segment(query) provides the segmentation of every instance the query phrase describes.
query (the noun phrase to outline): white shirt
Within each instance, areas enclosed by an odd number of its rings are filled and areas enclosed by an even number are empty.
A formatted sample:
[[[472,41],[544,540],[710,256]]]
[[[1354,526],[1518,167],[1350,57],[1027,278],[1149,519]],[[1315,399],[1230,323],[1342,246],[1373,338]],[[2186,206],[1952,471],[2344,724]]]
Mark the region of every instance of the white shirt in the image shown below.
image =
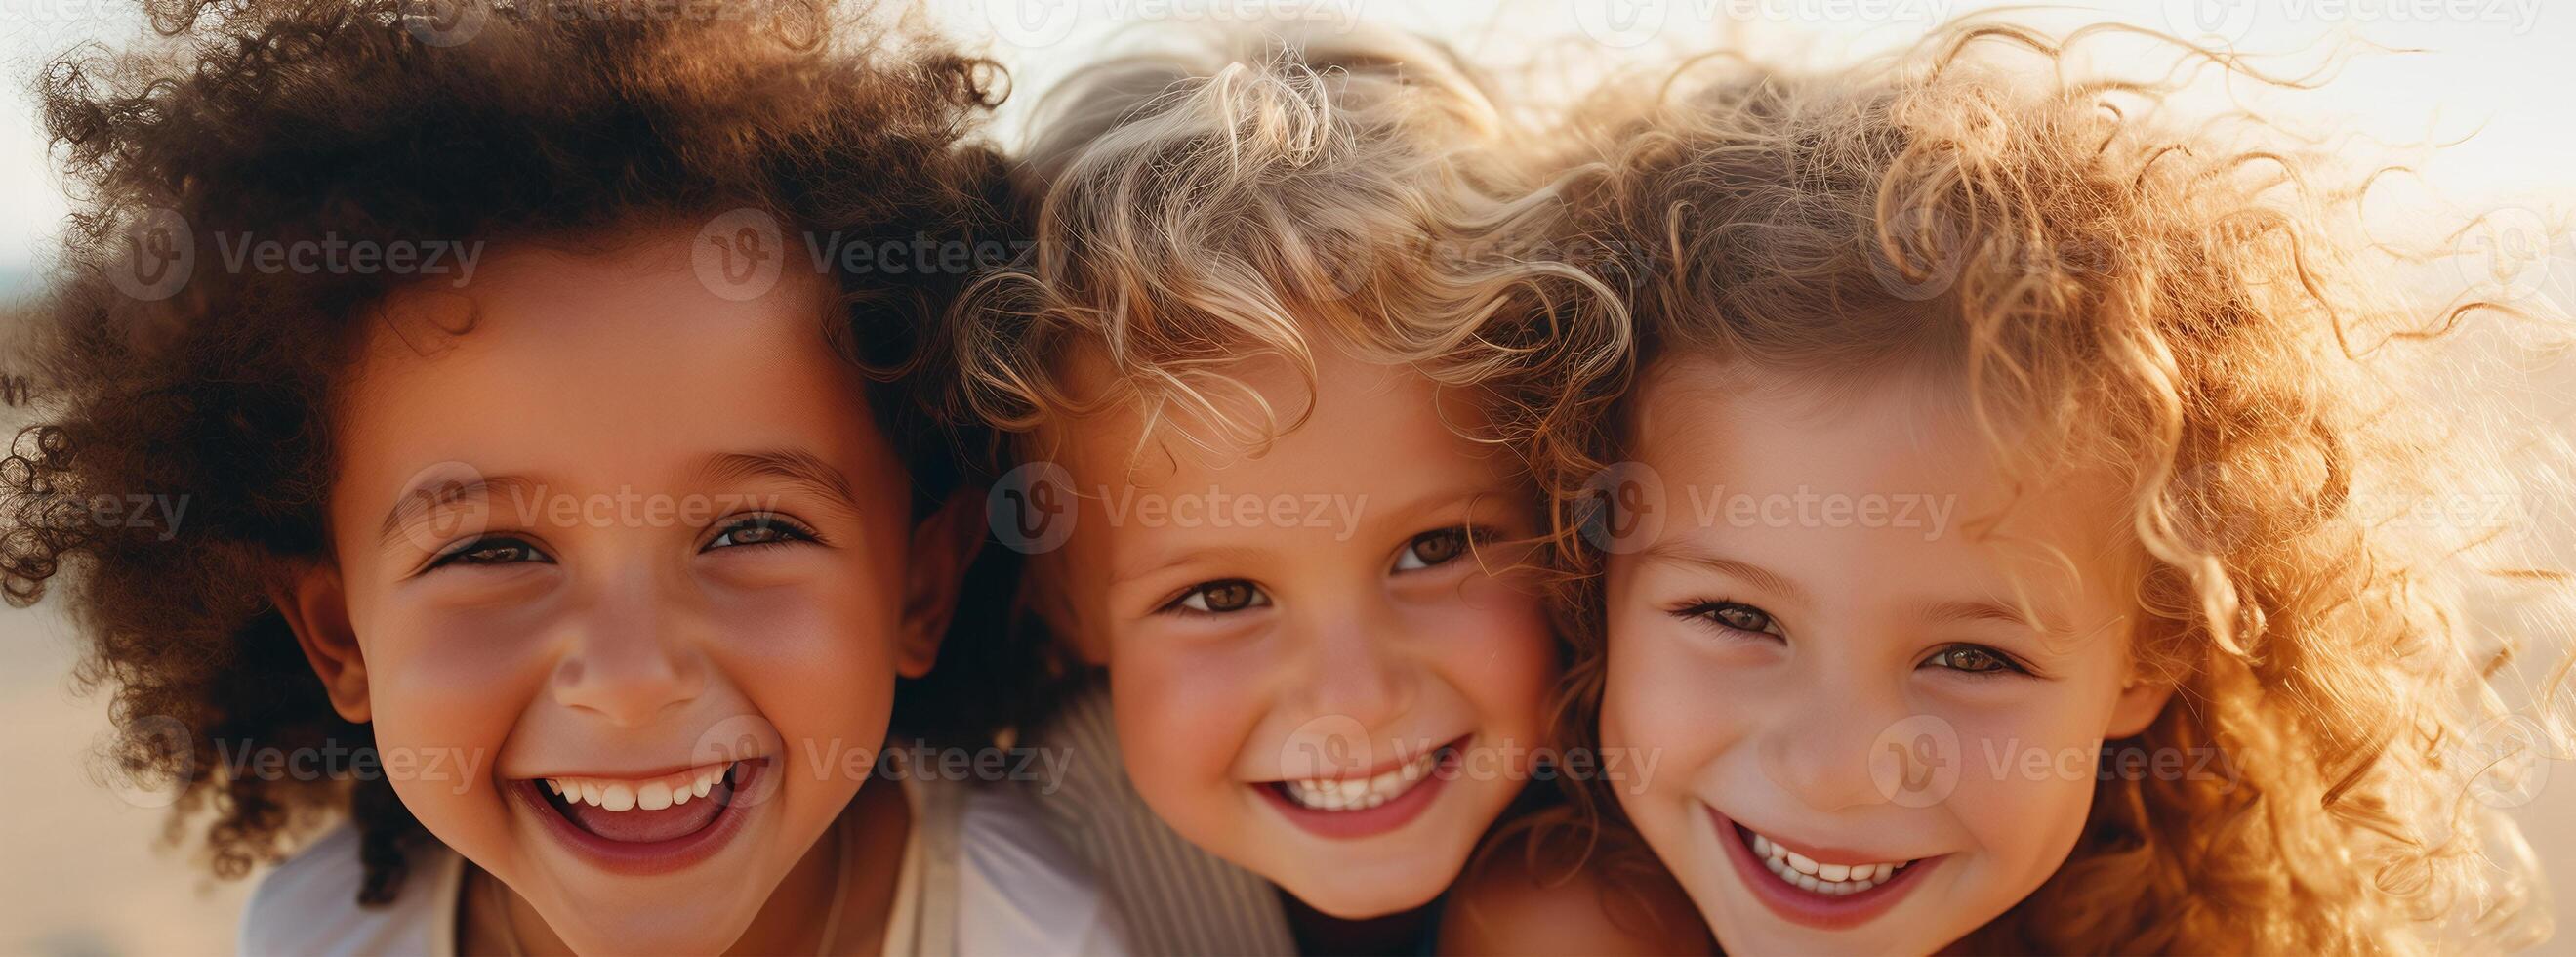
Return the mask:
[[[1127,953],[1122,923],[1087,870],[1054,836],[1033,804],[1015,788],[906,777],[903,784],[913,810],[883,953],[924,957],[997,954],[1114,955]],[[262,878],[245,911],[236,946],[243,955],[411,955],[453,957],[466,866],[461,856],[437,844],[412,850],[400,896],[386,905],[361,908],[354,899],[363,875],[356,831],[343,823]]]
[[[1129,944],[1136,953],[1152,955],[1215,954],[1249,957],[1295,955],[1296,948],[1278,889],[1269,882],[1188,842],[1158,817],[1138,794],[1122,760],[1106,682],[1097,682],[1076,695],[1023,743],[1067,755],[1065,772],[1049,789],[1028,785],[1049,827],[1097,876],[1123,916]]]

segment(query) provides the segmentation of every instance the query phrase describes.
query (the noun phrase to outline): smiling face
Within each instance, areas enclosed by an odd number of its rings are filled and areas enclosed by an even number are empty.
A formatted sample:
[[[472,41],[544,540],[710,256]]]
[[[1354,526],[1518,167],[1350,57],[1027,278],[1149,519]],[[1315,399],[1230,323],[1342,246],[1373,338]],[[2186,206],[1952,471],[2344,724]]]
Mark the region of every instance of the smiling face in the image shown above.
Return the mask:
[[[472,289],[395,296],[342,395],[337,471],[329,511],[336,565],[303,575],[288,614],[343,714],[371,722],[387,761],[419,759],[419,773],[391,775],[401,800],[439,840],[507,883],[568,945],[585,952],[718,952],[733,944],[856,792],[886,729],[896,676],[927,670],[960,558],[930,522],[915,535],[904,468],[869,416],[857,374],[831,352],[821,333],[833,300],[819,278],[792,276],[768,295],[740,303],[715,296],[691,271],[685,230],[606,255],[498,251]]]
[[[2139,733],[2165,701],[2167,687],[2128,681],[2135,549],[2121,533],[2120,484],[2107,474],[2074,474],[2013,501],[1955,392],[1900,373],[1848,396],[1821,401],[1816,391],[1698,359],[1663,363],[1641,387],[1635,458],[1661,480],[1665,507],[1607,562],[1608,660],[1601,725],[1605,748],[1658,755],[1653,776],[1618,788],[1626,813],[1687,890],[1728,952],[1932,953],[1999,915],[2037,888],[2066,859],[2088,814],[2101,741]],[[1986,535],[1978,519],[2004,516]]]
[[[1523,785],[1555,659],[1554,638],[1531,585],[1502,572],[1524,553],[1499,543],[1531,535],[1531,499],[1506,453],[1459,437],[1449,423],[1474,424],[1473,411],[1412,372],[1324,356],[1311,417],[1262,451],[1203,449],[1179,440],[1140,442],[1135,415],[1105,415],[1066,425],[1055,434],[1081,507],[1065,547],[1039,558],[1060,628],[1110,673],[1117,727],[1132,777],[1145,800],[1182,835],[1332,915],[1351,918],[1395,913],[1427,902],[1450,884],[1479,838]],[[1255,372],[1244,376],[1277,408],[1294,411],[1308,402],[1304,380]]]

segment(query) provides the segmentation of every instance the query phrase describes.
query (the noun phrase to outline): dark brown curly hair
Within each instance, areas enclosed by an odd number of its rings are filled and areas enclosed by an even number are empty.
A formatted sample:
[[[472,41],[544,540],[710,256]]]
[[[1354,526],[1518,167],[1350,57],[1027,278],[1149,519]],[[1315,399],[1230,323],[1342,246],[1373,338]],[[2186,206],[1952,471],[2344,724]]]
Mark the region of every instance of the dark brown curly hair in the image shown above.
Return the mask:
[[[333,433],[327,398],[374,303],[407,280],[394,274],[225,269],[215,236],[345,243],[605,237],[626,222],[756,208],[780,222],[795,264],[797,235],[1006,244],[1004,165],[976,132],[1006,79],[992,63],[951,50],[901,16],[793,0],[566,11],[544,2],[423,5],[398,0],[146,0],[160,42],[121,52],[87,48],[51,64],[39,83],[46,123],[75,200],[59,274],[21,323],[28,335],[9,359],[34,385],[36,415],[0,463],[0,569],[11,605],[29,606],[65,571],[67,606],[88,640],[80,681],[114,689],[115,763],[145,782],[177,788],[173,837],[202,814],[213,872],[231,878],[281,856],[305,828],[345,808],[362,835],[365,903],[392,899],[408,844],[429,838],[380,775],[289,781],[225,768],[220,755],[250,749],[373,748],[370,728],[338,719],[266,592],[286,564],[327,556],[324,511]],[[869,378],[875,418],[910,466],[920,513],[960,487],[958,439],[934,414],[945,305],[968,276],[955,270],[856,275],[833,263],[850,321],[824,332]],[[953,742],[990,731],[954,699],[993,651],[951,642],[937,675],[899,691],[896,727]],[[145,288],[128,244],[163,240],[139,229],[174,220],[196,267],[175,289]],[[129,494],[185,501],[185,523],[99,522],[88,503]],[[984,627],[966,607],[955,633]]]

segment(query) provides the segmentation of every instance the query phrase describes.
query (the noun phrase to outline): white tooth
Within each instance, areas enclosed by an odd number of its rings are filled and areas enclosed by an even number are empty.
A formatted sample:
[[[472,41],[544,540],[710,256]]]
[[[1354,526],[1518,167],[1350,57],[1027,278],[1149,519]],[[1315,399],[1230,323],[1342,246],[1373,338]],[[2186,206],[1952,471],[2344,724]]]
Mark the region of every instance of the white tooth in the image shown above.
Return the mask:
[[[1815,875],[1818,871],[1820,866],[1816,862],[1793,851],[1787,854],[1788,862],[1795,870],[1804,875]]]
[[[695,781],[692,787],[692,791],[696,797],[706,797],[711,791],[718,778],[723,773],[721,769],[715,769],[701,774]]]
[[[1774,856],[1775,846],[1763,836],[1756,834],[1752,845],[1757,857],[1769,858]]]
[[[1398,788],[1404,783],[1405,773],[1404,767],[1398,767],[1368,780],[1368,791],[1374,794],[1385,794]]]
[[[1850,878],[1852,869],[1849,865],[1837,864],[1822,864],[1817,871],[1817,875],[1822,881],[1831,882],[1841,882]]]
[[[606,810],[613,812],[625,812],[634,808],[636,800],[634,789],[625,783],[612,782],[605,785],[601,790],[601,806]]]
[[[696,796],[693,787],[683,786],[673,789],[671,796],[671,805],[676,806],[684,805]]]
[[[1895,865],[1882,863],[1873,866],[1871,875],[1867,878],[1873,882],[1886,880],[1893,876]]]
[[[542,780],[545,786],[550,793],[560,795],[563,789],[556,779],[547,778]]]
[[[1800,874],[1796,879],[1796,883],[1803,889],[1812,892],[1819,890],[1819,883],[1814,876],[1805,874]]]
[[[581,780],[579,784],[581,800],[587,804],[595,806],[600,805],[602,800],[602,792],[599,782],[592,780]]]
[[[665,781],[652,781],[644,784],[637,788],[635,797],[636,807],[646,811],[656,811],[666,809],[672,805],[672,795],[670,786]]]

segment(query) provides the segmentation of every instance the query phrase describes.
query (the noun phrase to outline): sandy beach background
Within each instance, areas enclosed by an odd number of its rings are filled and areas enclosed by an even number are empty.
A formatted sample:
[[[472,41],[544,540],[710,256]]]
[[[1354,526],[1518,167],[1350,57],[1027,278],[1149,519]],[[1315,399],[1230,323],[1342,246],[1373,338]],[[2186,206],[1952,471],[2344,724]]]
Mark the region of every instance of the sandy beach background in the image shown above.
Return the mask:
[[[106,699],[70,693],[76,642],[55,609],[0,610],[0,767],[11,768],[0,833],[0,954],[68,955],[228,953],[246,884],[214,881],[186,853],[163,846],[164,812],[153,799],[106,786],[93,772],[106,726]],[[2390,140],[2464,141],[2427,166],[2447,202],[2475,210],[2507,208],[2558,217],[2569,209],[2568,171],[2576,169],[2576,130],[2563,103],[2576,80],[2576,7],[2544,11],[2534,2],[2484,4],[2320,3],[2307,0],[2236,0],[2230,3],[2128,4],[2112,15],[2160,29],[2206,28],[2255,48],[2294,49],[2337,34],[2430,51],[2391,65],[2353,66],[2333,100]],[[1710,18],[1736,17],[1744,30],[1861,46],[1892,44],[1979,4],[1897,0],[1780,0],[1511,4],[1512,16],[1489,15],[1468,4],[1420,5],[1382,0],[1253,0],[1244,3],[1133,0],[954,0],[939,9],[962,36],[985,37],[993,54],[1012,67],[1020,87],[1007,122],[1016,123],[1036,93],[1125,25],[1148,20],[1219,19],[1266,7],[1332,23],[1366,18],[1435,32],[1473,56],[1498,48],[1524,52],[1544,37],[1632,50],[1708,32]],[[0,297],[22,290],[45,266],[46,242],[65,212],[27,91],[44,61],[81,40],[125,41],[140,34],[140,19],[112,0],[0,0]],[[2547,762],[2537,795],[2515,809],[2542,860],[2562,885],[2576,880],[2576,763]],[[2543,251],[2557,271],[2540,294],[2563,294],[2576,280],[2576,249]],[[2535,381],[2539,389],[2576,397],[2576,378],[2562,367]],[[2576,931],[2541,950],[2576,954]],[[2534,412],[2576,431],[2562,408]],[[2556,899],[2576,906],[2576,892],[2561,888]]]

